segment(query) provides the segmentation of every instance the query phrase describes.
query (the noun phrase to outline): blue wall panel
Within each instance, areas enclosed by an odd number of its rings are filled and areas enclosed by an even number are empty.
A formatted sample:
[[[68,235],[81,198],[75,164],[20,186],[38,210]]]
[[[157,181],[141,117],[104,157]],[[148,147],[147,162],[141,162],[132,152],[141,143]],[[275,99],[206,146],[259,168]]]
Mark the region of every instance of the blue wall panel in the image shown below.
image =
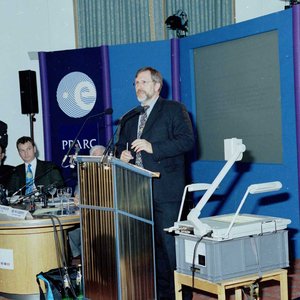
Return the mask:
[[[217,215],[225,213],[231,213],[235,211],[247,187],[251,184],[278,180],[282,182],[283,186],[281,193],[250,195],[241,212],[282,217],[292,219],[292,224],[290,225],[291,247],[292,255],[300,256],[299,214],[298,181],[296,131],[293,61],[292,9],[281,12],[208,32],[182,39],[180,45],[180,63],[182,83],[181,88],[182,99],[191,113],[194,123],[197,119],[193,54],[195,48],[211,45],[273,30],[278,30],[279,46],[279,52],[282,124],[283,158],[282,164],[273,164],[255,163],[249,164],[240,162],[235,165],[221,184],[215,195],[210,200],[205,207],[201,215],[204,216]],[[194,160],[191,169],[193,182],[212,182],[225,163],[221,161],[210,161]],[[196,195],[197,200],[202,195]]]
[[[158,42],[152,42],[111,46],[109,49],[110,65],[112,105],[114,112],[113,114],[115,121],[125,113],[140,104],[136,98],[135,91],[133,85],[136,71],[140,68],[146,66],[151,66],[157,69],[162,73],[164,80],[164,85],[162,95],[167,98],[171,97],[171,68],[170,41],[162,41]]]

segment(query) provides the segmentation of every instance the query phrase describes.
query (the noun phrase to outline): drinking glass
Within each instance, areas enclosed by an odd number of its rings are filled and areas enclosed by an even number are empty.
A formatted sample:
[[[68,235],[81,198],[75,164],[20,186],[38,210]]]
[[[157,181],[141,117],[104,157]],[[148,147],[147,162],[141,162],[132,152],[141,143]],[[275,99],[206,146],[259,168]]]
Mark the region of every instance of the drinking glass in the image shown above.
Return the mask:
[[[64,192],[64,188],[61,188],[57,189],[57,195],[59,199],[61,208],[61,213],[63,213],[63,204]]]
[[[51,196],[51,202],[54,203],[54,196],[57,190],[58,189],[54,186],[51,186],[49,190],[48,191]]]
[[[38,194],[38,198],[40,202],[40,205],[43,201],[43,195],[45,194],[44,191],[44,185],[39,185],[35,188],[37,188]]]
[[[57,195],[60,200],[62,200],[62,199],[64,195],[64,188],[61,188],[57,189]]]
[[[69,202],[70,198],[72,195],[72,188],[70,187],[65,187],[64,191],[64,195],[66,199],[67,203],[67,213],[69,213]]]

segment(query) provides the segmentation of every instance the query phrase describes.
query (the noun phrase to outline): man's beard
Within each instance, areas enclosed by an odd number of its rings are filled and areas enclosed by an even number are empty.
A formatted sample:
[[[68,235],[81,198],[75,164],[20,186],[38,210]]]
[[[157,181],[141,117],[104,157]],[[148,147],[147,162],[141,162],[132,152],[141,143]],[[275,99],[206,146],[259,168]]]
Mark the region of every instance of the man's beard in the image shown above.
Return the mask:
[[[150,95],[144,91],[138,91],[137,93],[137,97],[138,101],[142,103],[150,99],[151,99],[151,95]]]

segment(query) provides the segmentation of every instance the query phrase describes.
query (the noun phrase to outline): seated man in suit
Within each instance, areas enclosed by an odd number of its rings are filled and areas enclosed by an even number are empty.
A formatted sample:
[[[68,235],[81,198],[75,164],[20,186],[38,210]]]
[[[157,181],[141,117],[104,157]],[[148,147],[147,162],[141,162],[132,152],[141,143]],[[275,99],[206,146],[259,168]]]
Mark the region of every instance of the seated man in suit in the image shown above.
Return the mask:
[[[14,167],[8,165],[4,165],[5,155],[5,151],[8,143],[7,124],[4,122],[0,120],[0,184],[2,188],[6,188],[7,187],[7,183],[10,176],[10,175],[14,169]]]
[[[5,148],[0,142],[0,185],[2,185],[5,189],[7,186],[7,185],[9,178],[11,175],[14,169],[14,167],[9,165],[4,165],[5,155]]]
[[[31,137],[23,136],[17,140],[16,145],[20,156],[24,163],[17,166],[14,171],[9,180],[7,188],[10,195],[18,191],[22,194],[28,194],[35,190],[37,186],[42,185],[46,188],[52,184],[58,187],[63,187],[64,183],[63,179],[57,166],[52,163],[48,161],[42,161],[36,158],[36,147]]]

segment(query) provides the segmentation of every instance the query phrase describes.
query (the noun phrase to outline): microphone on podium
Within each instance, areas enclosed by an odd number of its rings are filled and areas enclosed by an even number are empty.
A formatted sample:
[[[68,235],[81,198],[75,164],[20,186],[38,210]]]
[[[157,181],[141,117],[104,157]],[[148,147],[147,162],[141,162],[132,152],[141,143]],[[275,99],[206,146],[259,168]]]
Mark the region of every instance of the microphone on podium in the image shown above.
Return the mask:
[[[73,141],[66,154],[67,155],[64,155],[61,165],[64,168],[69,167],[71,164],[64,166],[64,164],[67,159],[79,136],[87,121],[93,118],[97,117],[101,117],[105,115],[110,115],[113,113],[113,109],[112,108],[108,108],[104,111],[98,114],[92,115],[86,118],[79,130],[76,136],[73,140]],[[77,155],[79,151],[80,150],[78,150]]]
[[[118,121],[118,125],[112,136],[107,145],[104,151],[101,162],[105,159],[109,153],[113,144],[114,138],[119,135],[119,133],[122,127],[127,121],[135,116],[140,114],[144,112],[145,110],[146,109],[142,106],[137,106],[139,107],[136,107],[127,112],[123,115],[121,117]]]
[[[119,119],[119,123],[118,125],[122,126],[130,119],[138,114],[144,113],[145,109],[143,106],[139,106],[135,108],[126,113]]]
[[[75,168],[75,161],[77,157],[80,150],[80,148],[78,144],[76,144],[75,147],[75,151],[74,155],[70,156],[69,164],[70,168],[73,168],[71,169]]]

